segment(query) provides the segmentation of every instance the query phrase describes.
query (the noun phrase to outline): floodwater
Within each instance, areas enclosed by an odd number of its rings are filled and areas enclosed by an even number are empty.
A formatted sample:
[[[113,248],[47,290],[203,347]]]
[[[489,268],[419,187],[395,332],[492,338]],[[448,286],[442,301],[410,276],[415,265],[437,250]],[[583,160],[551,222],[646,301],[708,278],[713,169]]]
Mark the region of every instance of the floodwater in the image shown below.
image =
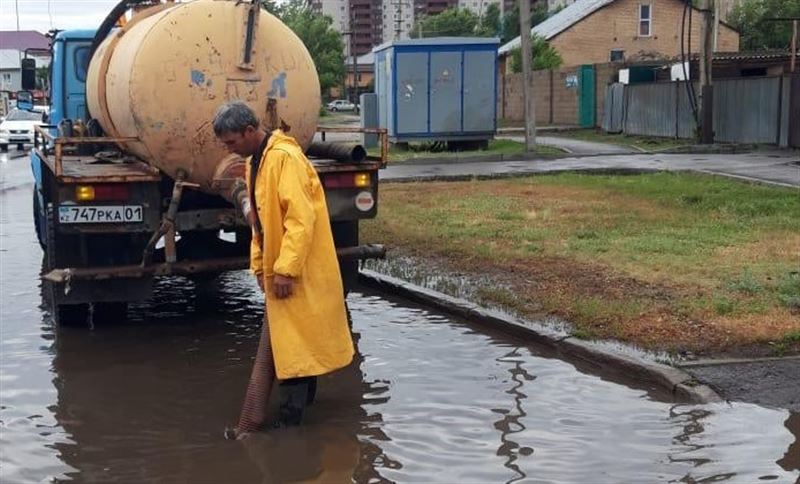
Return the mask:
[[[155,298],[130,308],[127,322],[98,322],[94,328],[53,328],[40,294],[41,253],[35,241],[30,214],[31,185],[19,184],[0,190],[0,483],[67,481],[108,483],[339,482],[568,482],[584,483],[655,482],[795,482],[800,474],[800,415],[748,404],[689,405],[674,403],[658,391],[628,382],[623,375],[596,374],[585,364],[561,361],[545,350],[501,334],[489,333],[469,324],[379,293],[352,293],[348,300],[359,355],[350,367],[321,379],[318,396],[303,427],[256,435],[240,443],[222,439],[224,427],[235,423],[256,347],[262,302],[250,277],[244,272],[226,274],[213,284],[197,285],[181,277],[161,280]]]

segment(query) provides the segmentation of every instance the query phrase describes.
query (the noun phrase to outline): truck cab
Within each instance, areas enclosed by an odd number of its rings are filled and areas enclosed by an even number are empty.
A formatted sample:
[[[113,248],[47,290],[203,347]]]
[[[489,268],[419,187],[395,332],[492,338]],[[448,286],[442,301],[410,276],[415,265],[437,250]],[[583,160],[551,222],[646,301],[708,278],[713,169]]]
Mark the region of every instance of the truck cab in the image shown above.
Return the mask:
[[[49,123],[37,130],[35,145],[30,154],[31,168],[35,182],[32,205],[37,238],[45,254],[43,265],[44,292],[55,322],[60,324],[83,323],[93,316],[123,317],[128,302],[145,299],[152,294],[156,276],[182,275],[198,280],[212,278],[224,271],[248,268],[251,230],[242,213],[224,198],[194,190],[191,184],[172,179],[119,147],[132,139],[107,137],[87,109],[86,80],[95,32],[87,30],[60,31],[53,40],[50,79]],[[356,282],[359,259],[383,256],[382,246],[358,246],[358,221],[377,215],[378,171],[386,162],[383,157],[353,162],[311,158],[324,186],[344,284],[347,289]]]

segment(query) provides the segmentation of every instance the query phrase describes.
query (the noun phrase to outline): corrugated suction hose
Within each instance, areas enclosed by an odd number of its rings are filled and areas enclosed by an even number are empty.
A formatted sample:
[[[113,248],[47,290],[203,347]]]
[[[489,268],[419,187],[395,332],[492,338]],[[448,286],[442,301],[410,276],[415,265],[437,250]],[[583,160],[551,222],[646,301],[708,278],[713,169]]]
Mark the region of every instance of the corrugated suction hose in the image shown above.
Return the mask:
[[[275,371],[269,331],[268,316],[265,310],[264,320],[258,347],[249,383],[246,392],[242,409],[237,427],[232,436],[237,438],[246,433],[257,431],[263,429],[266,423],[268,401],[275,381]],[[226,432],[227,437],[233,437]]]

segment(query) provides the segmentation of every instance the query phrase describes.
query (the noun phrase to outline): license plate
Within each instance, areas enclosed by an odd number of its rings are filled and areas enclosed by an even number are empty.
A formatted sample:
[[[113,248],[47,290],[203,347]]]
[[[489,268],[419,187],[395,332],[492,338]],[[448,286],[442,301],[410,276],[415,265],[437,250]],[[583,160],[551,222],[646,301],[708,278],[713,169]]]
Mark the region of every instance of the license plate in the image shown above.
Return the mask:
[[[143,221],[143,207],[140,205],[126,205],[122,206],[59,206],[59,222],[63,224],[78,223],[134,223]]]

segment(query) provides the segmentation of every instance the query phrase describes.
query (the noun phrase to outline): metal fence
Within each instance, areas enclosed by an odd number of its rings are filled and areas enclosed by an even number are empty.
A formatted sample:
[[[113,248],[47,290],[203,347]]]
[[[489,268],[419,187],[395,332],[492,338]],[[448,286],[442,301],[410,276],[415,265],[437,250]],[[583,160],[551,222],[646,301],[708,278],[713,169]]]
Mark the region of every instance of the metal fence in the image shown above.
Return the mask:
[[[624,119],[625,95],[625,85],[616,83],[606,87],[604,110],[601,127],[607,132],[614,133],[621,133],[624,127],[623,123]]]
[[[751,143],[788,145],[790,117],[789,101],[790,97],[790,83],[788,77],[766,77],[762,78],[718,80],[714,84],[714,120],[715,140],[721,142]],[[602,127],[607,132],[688,139],[695,136],[697,126],[686,82],[661,82],[631,85],[614,84],[607,86]],[[699,87],[695,82],[694,90],[699,93]]]

